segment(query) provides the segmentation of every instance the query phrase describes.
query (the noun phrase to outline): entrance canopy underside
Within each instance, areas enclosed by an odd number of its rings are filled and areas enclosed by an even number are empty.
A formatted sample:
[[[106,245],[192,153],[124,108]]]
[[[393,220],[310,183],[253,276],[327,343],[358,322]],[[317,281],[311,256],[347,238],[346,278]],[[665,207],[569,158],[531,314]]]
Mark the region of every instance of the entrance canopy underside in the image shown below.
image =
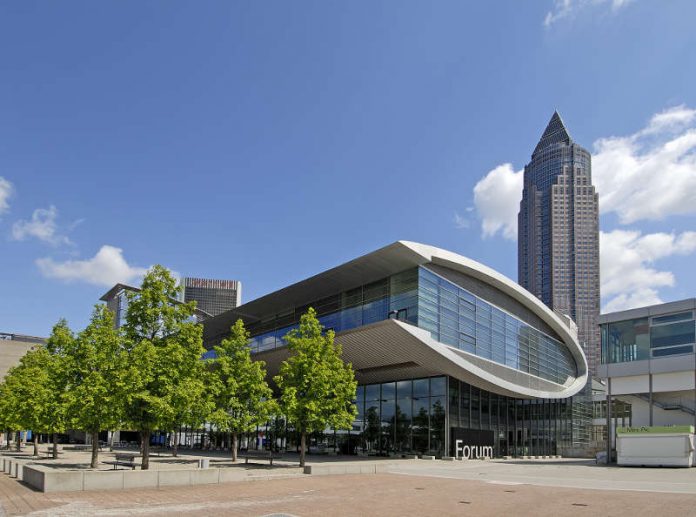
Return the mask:
[[[544,398],[549,399],[570,397],[580,391],[587,381],[587,373],[576,378],[569,378],[563,386],[445,345],[433,339],[429,332],[409,324],[394,320],[387,320],[338,334],[335,341],[343,346],[343,359],[353,364],[359,384],[367,384],[438,375],[448,375],[485,390],[502,395],[519,398]],[[287,346],[273,350],[256,354],[255,359],[266,361],[269,377],[276,375],[283,360],[289,356]]]

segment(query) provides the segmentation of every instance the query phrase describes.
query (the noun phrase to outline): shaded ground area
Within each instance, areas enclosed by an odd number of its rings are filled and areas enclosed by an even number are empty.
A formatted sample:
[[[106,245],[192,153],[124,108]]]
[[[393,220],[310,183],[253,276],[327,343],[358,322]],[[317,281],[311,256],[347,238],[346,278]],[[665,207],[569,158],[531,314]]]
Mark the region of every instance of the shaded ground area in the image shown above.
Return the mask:
[[[574,489],[506,483],[499,481],[477,481],[413,475],[379,474],[352,476],[309,476],[269,481],[257,481],[216,485],[139,490],[42,494],[31,490],[5,475],[0,475],[0,503],[6,515],[56,516],[119,515],[164,515],[168,514],[254,516],[282,513],[298,516],[411,515],[533,515],[538,516],[585,515],[640,516],[644,515],[679,516],[696,515],[696,495],[649,492]]]

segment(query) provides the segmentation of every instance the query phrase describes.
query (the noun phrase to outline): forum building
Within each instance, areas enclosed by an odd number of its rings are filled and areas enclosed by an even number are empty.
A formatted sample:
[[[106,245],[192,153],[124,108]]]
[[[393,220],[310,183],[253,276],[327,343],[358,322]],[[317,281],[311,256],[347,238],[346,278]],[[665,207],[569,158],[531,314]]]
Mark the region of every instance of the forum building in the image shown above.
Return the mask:
[[[250,332],[253,357],[266,362],[269,382],[289,355],[283,337],[298,324],[301,315],[313,306],[323,326],[336,332],[336,341],[343,346],[343,359],[352,363],[359,384],[356,404],[359,412],[350,430],[329,430],[312,438],[311,447],[347,454],[465,456],[539,456],[563,454],[577,447],[576,409],[572,397],[587,384],[588,364],[577,337],[577,329],[572,320],[549,309],[542,301],[502,274],[456,253],[414,242],[400,241],[203,321],[205,348],[209,349],[221,342],[234,322],[241,317]],[[293,447],[292,438],[282,442],[283,447]]]

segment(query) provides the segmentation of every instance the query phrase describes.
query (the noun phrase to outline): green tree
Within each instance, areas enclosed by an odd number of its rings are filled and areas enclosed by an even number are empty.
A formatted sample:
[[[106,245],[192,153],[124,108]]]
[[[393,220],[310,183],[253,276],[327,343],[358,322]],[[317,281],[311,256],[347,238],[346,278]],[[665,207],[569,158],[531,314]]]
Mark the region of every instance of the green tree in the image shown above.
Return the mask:
[[[300,466],[305,466],[306,442],[307,433],[323,431],[328,427],[339,429],[349,429],[357,413],[355,402],[357,384],[351,364],[343,362],[341,345],[334,343],[334,333],[331,329],[325,333],[316,316],[315,309],[311,308],[301,318],[299,328],[291,330],[285,337],[291,356],[282,363],[279,374],[274,378],[281,392],[280,404],[282,410],[301,436],[300,451]]]
[[[52,364],[52,358],[46,347],[40,346],[26,353],[20,360],[19,364],[9,371],[5,379],[5,391],[10,393],[9,401],[6,402],[9,415],[10,426],[16,430],[24,429],[33,431],[34,456],[38,456],[38,432],[44,432],[49,427],[52,416],[50,410],[52,398],[50,372]]]
[[[46,423],[46,431],[53,434],[53,458],[57,460],[58,454],[58,433],[65,432],[67,425],[67,407],[68,381],[67,374],[69,357],[67,351],[73,347],[75,338],[65,319],[61,319],[54,326],[46,344],[46,348],[51,356],[52,364],[49,373],[52,397],[48,402],[49,407],[47,413],[52,416],[51,421]]]
[[[120,422],[123,411],[123,395],[126,381],[125,356],[119,331],[114,327],[114,315],[104,304],[97,304],[94,309],[89,324],[68,349],[67,360],[68,395],[67,406],[73,427],[91,435],[92,447],[91,468],[97,468],[99,447],[99,431],[115,428]]]
[[[191,404],[200,398],[194,395],[182,397],[183,391],[203,389],[205,384],[195,381],[201,374],[200,364],[202,355],[205,351],[202,344],[202,327],[193,320],[195,303],[181,303],[176,301],[179,291],[174,278],[166,268],[156,265],[151,268],[144,277],[140,292],[129,294],[126,322],[123,327],[128,358],[126,405],[126,421],[136,430],[140,432],[143,452],[142,469],[149,469],[149,442],[152,431],[157,429],[170,430],[180,415],[186,414]]]
[[[4,430],[6,434],[6,440],[7,448],[9,451],[12,433],[20,429],[20,425],[17,418],[18,407],[20,402],[17,398],[13,390],[16,383],[16,375],[14,372],[15,366],[8,371],[4,380],[0,384],[0,428]]]
[[[169,422],[163,424],[163,429],[169,430],[173,438],[173,456],[178,457],[178,431],[183,425],[192,428],[200,428],[209,418],[214,409],[214,403],[210,388],[211,380],[205,361],[200,360],[191,366],[196,371],[191,371],[189,375],[172,388],[171,398],[172,416]]]
[[[252,361],[249,343],[249,334],[240,318],[231,328],[231,335],[222,342],[220,346],[215,347],[216,357],[212,362],[211,368],[213,392],[215,397],[215,410],[210,419],[221,431],[232,433],[232,461],[237,461],[238,433],[249,432],[268,421],[276,408],[276,404],[272,397],[272,391],[265,380],[266,374],[264,361]]]

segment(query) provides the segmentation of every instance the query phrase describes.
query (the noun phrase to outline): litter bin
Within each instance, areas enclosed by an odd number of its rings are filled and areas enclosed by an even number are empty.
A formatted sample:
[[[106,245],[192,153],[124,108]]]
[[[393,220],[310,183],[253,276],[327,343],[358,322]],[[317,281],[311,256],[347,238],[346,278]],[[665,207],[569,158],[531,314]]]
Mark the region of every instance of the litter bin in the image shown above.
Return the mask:
[[[197,462],[199,463],[198,466],[200,469],[206,469],[210,468],[210,459],[208,458],[202,458]]]

